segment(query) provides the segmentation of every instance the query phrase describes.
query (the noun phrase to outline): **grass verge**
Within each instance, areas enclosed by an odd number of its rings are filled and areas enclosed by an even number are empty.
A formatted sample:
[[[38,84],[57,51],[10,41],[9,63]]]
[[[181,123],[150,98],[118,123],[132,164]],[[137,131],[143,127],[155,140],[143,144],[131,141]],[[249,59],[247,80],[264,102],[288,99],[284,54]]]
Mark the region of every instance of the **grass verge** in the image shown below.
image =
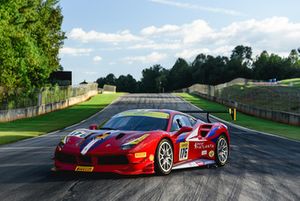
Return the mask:
[[[23,139],[34,137],[53,131],[61,129],[79,122],[87,118],[92,115],[101,110],[108,105],[117,98],[124,94],[120,93],[114,94],[100,94],[93,97],[87,101],[64,109],[52,112],[42,115],[35,117],[17,120],[10,122],[0,123],[0,144],[5,144],[17,141]]]
[[[264,119],[248,115],[238,112],[237,113],[237,120],[233,122],[228,114],[212,114],[229,122],[248,128],[255,130],[269,133],[289,138],[290,139],[300,140],[300,127],[279,123]],[[227,110],[227,107],[221,104],[216,103],[202,98],[198,96],[185,93],[177,93],[176,95],[181,97],[185,99],[187,101],[200,108],[207,110]]]

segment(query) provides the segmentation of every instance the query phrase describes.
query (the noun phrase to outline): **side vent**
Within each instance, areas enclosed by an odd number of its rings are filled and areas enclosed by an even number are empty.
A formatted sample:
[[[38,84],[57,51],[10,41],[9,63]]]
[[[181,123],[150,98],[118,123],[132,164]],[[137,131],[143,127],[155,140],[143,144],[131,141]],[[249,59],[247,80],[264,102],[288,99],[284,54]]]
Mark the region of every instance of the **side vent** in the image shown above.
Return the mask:
[[[206,129],[211,129],[212,127],[213,126],[209,124],[205,124],[201,126],[201,128]]]
[[[121,138],[126,134],[123,133],[121,133],[117,135],[116,138],[117,140]]]
[[[200,126],[198,136],[205,137],[206,137],[210,130],[211,130],[212,126],[212,124],[204,124]]]
[[[207,135],[208,131],[201,131],[201,133],[200,133],[202,137],[205,137]]]

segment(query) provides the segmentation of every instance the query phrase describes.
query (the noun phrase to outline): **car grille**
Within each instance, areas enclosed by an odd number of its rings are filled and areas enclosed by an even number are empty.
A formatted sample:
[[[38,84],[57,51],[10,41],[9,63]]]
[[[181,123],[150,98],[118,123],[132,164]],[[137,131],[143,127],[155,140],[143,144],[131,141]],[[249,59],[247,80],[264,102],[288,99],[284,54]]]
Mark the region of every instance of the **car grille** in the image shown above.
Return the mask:
[[[88,156],[79,156],[78,158],[78,162],[81,164],[88,165],[92,165],[92,157]]]
[[[56,153],[55,155],[55,159],[63,163],[71,164],[88,165],[93,165],[93,157],[89,156],[77,156],[69,154],[63,153]],[[95,156],[97,161],[97,164],[102,165],[118,165],[127,164],[129,163],[128,158],[124,155],[108,155],[104,156]]]
[[[64,163],[72,164],[76,164],[77,160],[76,161],[76,156],[68,154],[62,153],[56,153],[55,155],[55,159],[56,159]]]
[[[128,158],[124,155],[109,155],[107,156],[102,156],[98,157],[98,164],[103,165],[113,165],[126,164],[130,163],[128,162]]]

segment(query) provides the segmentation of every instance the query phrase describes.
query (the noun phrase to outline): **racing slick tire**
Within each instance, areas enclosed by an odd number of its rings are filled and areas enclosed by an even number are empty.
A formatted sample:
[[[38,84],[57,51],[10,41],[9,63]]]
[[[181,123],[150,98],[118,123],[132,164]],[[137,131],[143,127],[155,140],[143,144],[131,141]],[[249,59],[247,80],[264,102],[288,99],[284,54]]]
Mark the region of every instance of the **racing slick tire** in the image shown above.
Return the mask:
[[[163,175],[167,175],[171,172],[173,165],[174,156],[173,149],[172,145],[170,141],[166,139],[162,139],[158,145],[156,149],[154,165],[155,165],[155,170],[156,174]]]
[[[216,143],[216,147],[215,151],[216,155],[215,157],[215,161],[218,166],[223,166],[227,163],[229,155],[229,147],[228,142],[225,136],[224,135],[220,135]]]

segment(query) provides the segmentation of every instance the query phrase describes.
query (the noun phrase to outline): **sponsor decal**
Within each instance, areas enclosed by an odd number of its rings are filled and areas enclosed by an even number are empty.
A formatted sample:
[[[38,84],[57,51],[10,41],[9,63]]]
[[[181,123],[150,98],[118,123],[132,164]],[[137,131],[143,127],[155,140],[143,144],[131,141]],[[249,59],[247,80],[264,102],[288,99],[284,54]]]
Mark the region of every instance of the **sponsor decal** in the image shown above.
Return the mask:
[[[213,149],[214,147],[214,145],[212,144],[196,143],[194,145],[195,150],[196,149]]]
[[[123,112],[116,116],[116,117],[123,116],[143,116],[147,117],[160,118],[167,119],[169,118],[169,114],[164,112],[158,112],[142,111],[126,111],[128,112]]]
[[[146,152],[137,152],[139,153],[135,153],[135,158],[144,158],[148,155],[147,154]]]
[[[214,157],[214,151],[211,150],[209,153],[209,157]]]
[[[180,145],[179,154],[179,161],[186,160],[188,159],[188,152],[189,146],[189,142],[182,142],[178,145]]]
[[[202,150],[201,155],[207,155],[207,150]]]
[[[76,166],[75,171],[86,172],[92,172],[94,168],[93,166]]]
[[[97,136],[96,139],[100,140],[104,140],[105,138],[109,136],[109,134],[108,133],[104,133],[104,134]]]

